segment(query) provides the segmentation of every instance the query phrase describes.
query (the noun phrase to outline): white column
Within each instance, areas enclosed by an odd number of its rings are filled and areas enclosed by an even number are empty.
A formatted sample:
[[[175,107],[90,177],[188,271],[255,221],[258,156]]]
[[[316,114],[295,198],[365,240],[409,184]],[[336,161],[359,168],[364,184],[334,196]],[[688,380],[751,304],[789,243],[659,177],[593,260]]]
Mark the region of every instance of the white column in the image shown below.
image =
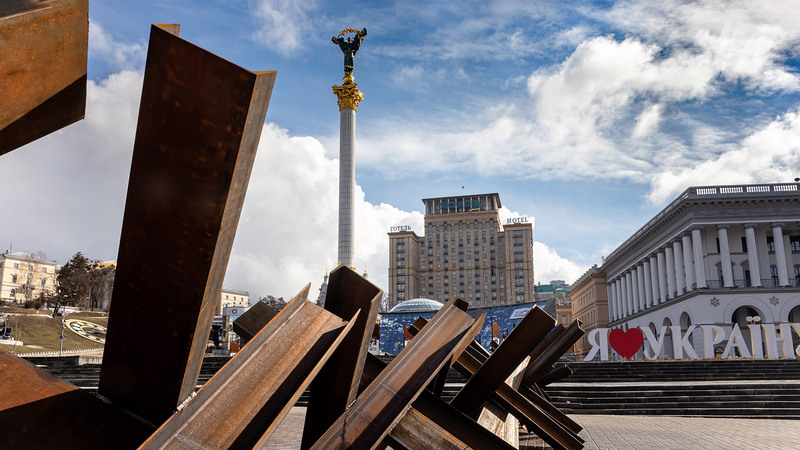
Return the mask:
[[[675,260],[676,285],[677,297],[683,294],[686,287],[686,283],[682,245],[680,238],[677,238],[673,243],[673,245]]]
[[[632,314],[631,305],[632,304],[630,288],[630,275],[626,273],[623,275],[622,286],[623,296],[624,300],[625,316],[626,317]]]
[[[780,286],[787,286],[789,285],[786,253],[784,243],[782,232],[782,226],[785,224],[779,223],[773,223],[771,225],[773,232],[773,240],[775,251],[776,262],[778,273],[778,281]]]
[[[638,271],[636,266],[634,266],[630,269],[631,277],[633,305],[633,311],[635,312],[641,310],[640,303],[639,291],[638,286]]]
[[[727,288],[732,288],[734,285],[730,252],[730,247],[727,232],[728,225],[719,225],[717,227],[720,246],[721,261],[723,280],[723,286]]]
[[[355,165],[354,161],[355,155],[355,125],[356,113],[355,109],[342,108],[340,112],[340,161],[339,184],[339,219],[338,242],[338,258],[339,262],[349,267],[353,267],[354,239],[354,219]]]
[[[631,272],[627,272],[625,277],[626,279],[626,288],[627,298],[628,304],[627,309],[630,315],[634,314],[636,311],[633,294],[633,278]]]
[[[652,296],[653,300],[653,305],[657,305],[659,302],[659,295],[658,270],[657,259],[654,253],[649,256],[650,267],[651,283]]]
[[[637,281],[639,304],[639,311],[646,309],[646,296],[645,292],[644,271],[643,265],[639,264],[637,266]]]
[[[614,302],[613,287],[612,283],[607,283],[607,293],[609,313],[609,317],[612,322],[615,318],[616,310]]]
[[[673,298],[677,297],[675,262],[672,244],[668,244],[665,248],[666,265],[667,281],[667,289],[669,298]]]
[[[705,267],[702,248],[701,226],[696,226],[692,228],[692,239],[695,271],[697,286],[699,288],[707,288],[707,281],[705,271]]]
[[[695,289],[695,275],[694,264],[692,260],[692,239],[690,235],[684,234],[682,237],[682,242],[684,262],[684,268],[686,279],[686,286],[687,292],[691,291]]]
[[[616,320],[621,319],[624,311],[622,304],[622,301],[619,278],[613,282],[614,292],[616,307]]]
[[[644,278],[645,289],[645,293],[646,303],[647,307],[652,307],[653,305],[652,277],[649,258],[645,258],[643,263],[643,267],[645,279]]]
[[[662,303],[668,301],[668,290],[667,285],[666,274],[665,253],[660,250],[657,253],[658,270],[659,288],[660,297]]]
[[[761,278],[757,253],[757,247],[755,233],[756,224],[746,224],[744,225],[746,236],[749,272],[750,271],[751,286],[756,287],[762,287]]]

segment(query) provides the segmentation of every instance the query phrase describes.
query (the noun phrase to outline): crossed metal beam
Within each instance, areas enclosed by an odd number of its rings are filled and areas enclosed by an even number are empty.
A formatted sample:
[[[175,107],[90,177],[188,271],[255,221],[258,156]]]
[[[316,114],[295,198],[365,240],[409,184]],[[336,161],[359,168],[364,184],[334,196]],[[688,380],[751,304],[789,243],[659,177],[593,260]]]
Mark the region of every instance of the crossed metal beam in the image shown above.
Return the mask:
[[[276,73],[247,71],[178,37],[179,25],[153,25],[151,32],[103,363],[97,396],[89,394],[0,349],[0,424],[0,446],[59,448],[251,448],[263,445],[302,393],[311,388],[301,447],[305,449],[406,447],[411,448],[512,448],[509,444],[476,422],[484,409],[496,407],[514,416],[556,448],[581,448],[580,427],[548,403],[540,385],[562,373],[551,366],[582,332],[576,324],[565,331],[552,331],[553,319],[535,307],[491,355],[473,340],[485,321],[485,311],[468,314],[464,300],[453,299],[444,306],[388,366],[366,352],[383,292],[344,265],[332,271],[324,309],[307,301],[308,285],[279,314],[259,303],[236,321],[233,329],[249,342],[199,390],[195,391],[207,338],[224,276]],[[22,73],[0,80],[0,97],[11,99],[15,109],[0,111],[0,155],[83,117],[85,111],[87,0],[68,0],[11,11],[0,9],[0,40],[11,42],[1,61],[7,73]],[[470,378],[450,405],[439,397],[447,372],[452,365]],[[34,433],[31,427],[44,422],[58,433]],[[30,81],[44,72],[49,74],[40,87]],[[52,42],[67,50],[49,56]],[[140,333],[142,323],[148,323],[148,333]]]

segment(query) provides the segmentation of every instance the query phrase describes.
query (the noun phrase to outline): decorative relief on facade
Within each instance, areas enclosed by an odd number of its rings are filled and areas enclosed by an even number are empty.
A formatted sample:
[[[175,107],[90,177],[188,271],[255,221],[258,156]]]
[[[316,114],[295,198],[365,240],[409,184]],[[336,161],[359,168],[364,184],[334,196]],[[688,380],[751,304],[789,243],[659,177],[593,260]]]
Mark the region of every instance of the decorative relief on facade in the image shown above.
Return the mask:
[[[337,95],[337,99],[340,111],[344,109],[351,109],[357,112],[357,108],[360,101],[363,100],[364,96],[358,89],[356,83],[351,85],[337,86],[332,86],[333,92]]]
[[[770,303],[774,306],[779,304],[779,299],[776,297],[774,296],[769,299]]]
[[[719,298],[713,297],[710,300],[710,304],[715,307],[719,306],[720,302]]]

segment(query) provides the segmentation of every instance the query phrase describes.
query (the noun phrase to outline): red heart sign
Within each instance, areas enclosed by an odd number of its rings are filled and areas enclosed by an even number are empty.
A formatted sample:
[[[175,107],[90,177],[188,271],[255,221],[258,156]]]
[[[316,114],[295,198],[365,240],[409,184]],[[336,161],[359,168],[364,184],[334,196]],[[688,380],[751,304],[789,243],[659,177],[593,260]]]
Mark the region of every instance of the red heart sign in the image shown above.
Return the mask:
[[[615,329],[610,332],[609,337],[609,342],[612,348],[621,356],[629,360],[643,345],[643,333],[637,328],[632,328],[624,332],[622,329]]]

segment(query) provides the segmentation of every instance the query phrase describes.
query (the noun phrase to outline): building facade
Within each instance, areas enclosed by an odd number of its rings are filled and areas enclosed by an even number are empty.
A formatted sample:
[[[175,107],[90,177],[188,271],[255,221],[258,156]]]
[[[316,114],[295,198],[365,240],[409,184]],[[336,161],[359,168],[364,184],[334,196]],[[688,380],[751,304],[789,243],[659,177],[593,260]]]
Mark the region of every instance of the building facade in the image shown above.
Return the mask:
[[[656,336],[664,329],[664,356],[672,356],[672,326],[680,326],[682,338],[690,341],[699,355],[703,355],[701,330],[697,327],[688,338],[684,335],[691,325],[720,325],[731,331],[733,323],[739,324],[745,339],[750,339],[747,324],[800,322],[800,194],[797,183],[784,184],[690,187],[608,256],[603,264],[609,301],[610,327],[617,328],[649,327]],[[727,337],[714,350],[726,345]]]
[[[22,252],[5,252],[0,257],[0,300],[11,301],[21,304],[28,300],[33,300],[43,297],[50,297],[55,295],[57,262],[38,255]]]
[[[570,293],[572,313],[572,317],[581,322],[581,327],[585,332],[584,336],[573,346],[575,356],[584,356],[589,352],[588,333],[593,329],[606,327],[608,323],[608,301],[605,274],[595,265],[570,286]]]
[[[424,236],[419,236],[407,227],[389,233],[389,273],[388,304],[390,308],[405,300],[422,297],[444,302],[454,296],[463,298],[473,307],[485,307],[534,302],[533,229],[527,218],[508,219],[508,223],[501,225],[498,212],[501,205],[498,193],[486,194],[422,199],[425,205]]]
[[[217,309],[217,315],[222,315],[224,308],[247,308],[249,305],[249,292],[223,287],[221,291],[220,298]]]

